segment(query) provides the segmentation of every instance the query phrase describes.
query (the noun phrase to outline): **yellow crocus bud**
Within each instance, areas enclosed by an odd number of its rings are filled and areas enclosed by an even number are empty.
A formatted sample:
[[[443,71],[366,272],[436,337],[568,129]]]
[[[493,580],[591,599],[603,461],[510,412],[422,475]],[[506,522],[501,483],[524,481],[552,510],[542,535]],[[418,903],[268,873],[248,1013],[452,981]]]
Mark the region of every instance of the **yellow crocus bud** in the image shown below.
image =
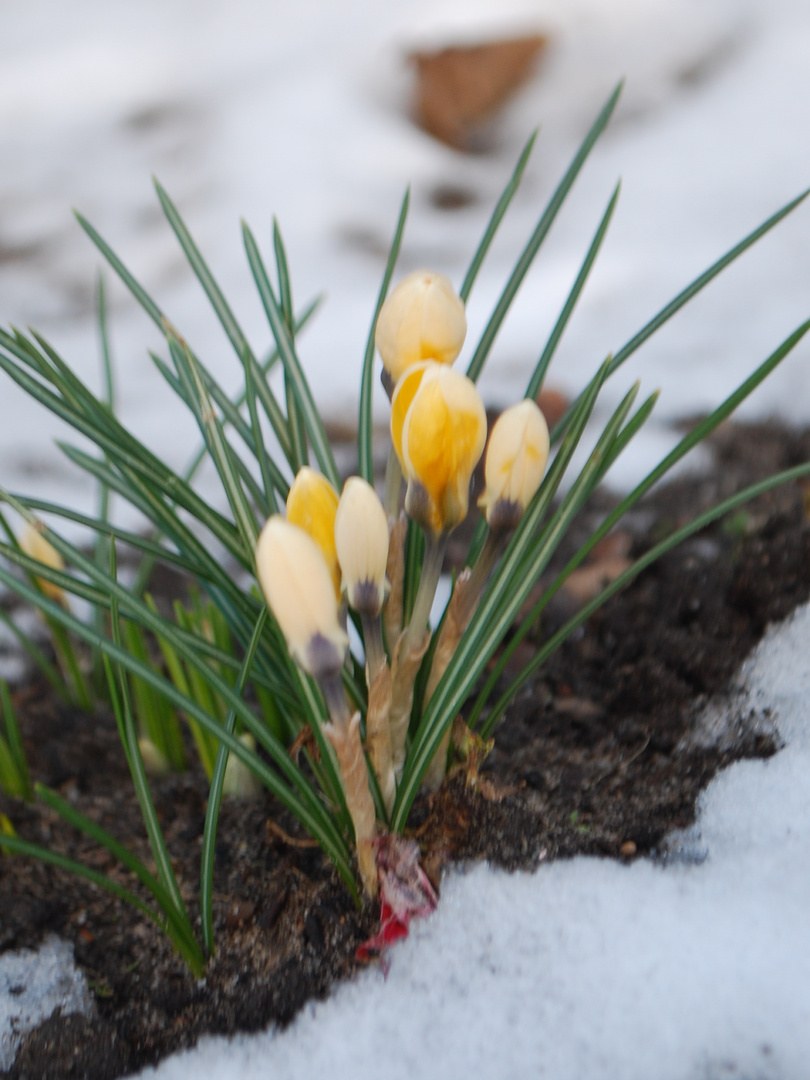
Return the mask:
[[[422,360],[431,359],[440,363],[451,364],[461,351],[467,328],[464,305],[447,277],[437,272],[426,270],[418,270],[404,278],[390,294],[381,308],[376,327],[375,340],[386,372],[393,388],[407,367]]]
[[[485,460],[485,490],[478,503],[493,530],[510,530],[515,528],[540,485],[548,462],[550,444],[548,426],[542,413],[533,400],[525,399],[501,414],[493,426]]]
[[[331,575],[337,599],[340,599],[340,570],[335,543],[335,520],[339,499],[337,492],[326,478],[306,465],[299,470],[289,491],[286,502],[287,520],[307,532],[318,545],[322,552]]]
[[[320,548],[305,531],[275,514],[266,523],[258,539],[255,556],[257,575],[265,598],[283,633],[292,656],[303,670],[317,678],[332,676],[340,671],[348,642],[347,636],[339,624],[337,603],[330,573]]]
[[[337,552],[349,605],[360,614],[374,617],[380,615],[385,597],[385,579],[389,540],[388,522],[384,508],[373,487],[363,479],[355,476],[346,481],[336,514],[334,533]]]
[[[33,524],[26,523],[19,538],[19,544],[22,551],[28,556],[49,567],[60,571],[64,570],[64,562],[61,555]],[[66,597],[63,589],[57,585],[37,576],[36,582],[46,596],[64,605],[66,604]]]
[[[391,429],[393,444],[408,484],[405,502],[406,512],[426,530],[434,535],[449,531],[465,518],[468,510],[471,477],[484,449],[487,427],[484,406],[472,381],[452,368],[433,363],[414,365],[399,381],[392,402]]]

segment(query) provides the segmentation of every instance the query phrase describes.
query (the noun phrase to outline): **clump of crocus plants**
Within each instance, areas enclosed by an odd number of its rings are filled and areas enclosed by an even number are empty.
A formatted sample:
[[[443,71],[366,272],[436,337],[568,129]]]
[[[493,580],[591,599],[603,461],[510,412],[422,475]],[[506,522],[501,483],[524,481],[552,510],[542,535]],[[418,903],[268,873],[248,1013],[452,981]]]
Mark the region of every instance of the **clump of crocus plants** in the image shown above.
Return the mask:
[[[637,405],[638,385],[631,385],[595,440],[583,467],[561,487],[605,381],[691,298],[806,197],[793,200],[728,251],[602,363],[550,433],[535,400],[609,226],[619,193],[614,190],[554,328],[528,373],[524,399],[505,409],[490,431],[476,383],[512,301],[619,97],[618,88],[601,111],[530,235],[477,342],[466,341],[466,313],[478,272],[523,175],[535,138],[522,154],[458,288],[436,269],[416,271],[390,290],[409,206],[405,195],[366,345],[361,382],[356,475],[341,476],[296,350],[296,337],[316,305],[295,312],[282,235],[273,229],[274,284],[250,228],[243,226],[246,257],[270,326],[271,349],[252,347],[169,196],[157,185],[162,208],[232,346],[244,378],[241,394],[228,396],[198,353],[85,218],[78,221],[165,337],[166,355],[152,357],[164,380],[197,421],[204,445],[183,474],[174,471],[115,418],[107,336],[103,336],[108,392],[99,400],[41,336],[0,332],[0,367],[29,394],[96,446],[98,453],[60,443],[70,462],[96,478],[103,494],[97,516],[0,490],[0,499],[26,526],[23,543],[4,514],[0,580],[37,607],[113,710],[152,846],[154,874],[53,792],[25,780],[13,716],[6,717],[9,775],[115,854],[137,877],[144,891],[131,892],[96,871],[17,838],[12,825],[4,830],[3,849],[49,859],[119,893],[163,925],[194,972],[213,954],[213,856],[221,798],[252,789],[247,773],[276,796],[320,844],[359,904],[381,895],[384,943],[403,933],[412,914],[430,910],[436,900],[406,829],[415,798],[441,785],[454,754],[485,745],[514,694],[594,610],[670,547],[766,488],[810,472],[810,465],[797,466],[726,500],[651,548],[543,642],[505,686],[499,680],[509,659],[566,578],[639,499],[746,398],[805,335],[804,323],[755,369],[749,378],[683,439],[604,520],[527,614],[525,604],[573,519],[655,407],[655,393]],[[199,898],[203,942],[197,940],[151,801],[149,769],[182,767],[171,758],[172,736],[157,758],[152,749],[179,715],[190,726],[211,783],[202,849]],[[430,617],[449,537],[470,511],[471,476],[482,457],[485,483],[467,556],[437,626]],[[192,580],[204,599],[174,620],[161,613],[146,591],[155,560],[171,563]],[[372,463],[372,387],[378,355],[390,407],[391,457],[378,493]],[[206,458],[220,477],[228,509],[216,510],[196,492],[193,476]],[[107,513],[112,493],[142,513],[151,533],[122,530]],[[92,555],[51,526],[61,518],[84,527],[96,538]],[[117,578],[117,551],[123,545],[142,559],[133,585]],[[95,615],[87,622],[73,614],[72,595],[90,603]],[[148,661],[143,634],[157,641],[166,666]],[[167,713],[162,723],[140,731],[158,699]],[[267,374],[275,363],[282,369],[277,391]],[[268,431],[279,452],[268,453]]]

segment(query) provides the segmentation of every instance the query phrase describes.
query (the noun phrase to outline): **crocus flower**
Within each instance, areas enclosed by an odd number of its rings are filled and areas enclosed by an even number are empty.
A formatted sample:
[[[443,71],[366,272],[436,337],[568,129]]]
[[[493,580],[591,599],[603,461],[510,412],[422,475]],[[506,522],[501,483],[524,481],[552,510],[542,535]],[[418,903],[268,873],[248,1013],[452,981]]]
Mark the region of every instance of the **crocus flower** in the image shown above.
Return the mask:
[[[26,523],[19,537],[19,544],[22,551],[27,555],[48,567],[58,570],[64,570],[64,562],[62,556],[34,525]],[[66,604],[66,597],[63,589],[59,586],[42,578],[36,577],[37,583],[46,596],[64,605]]]
[[[486,438],[486,417],[483,405],[472,380],[447,366],[427,362],[412,366],[399,381],[392,402],[391,428],[393,444],[408,484],[405,502],[406,512],[432,535],[449,531],[465,518],[468,510],[471,477],[483,451]]]
[[[337,603],[331,574],[320,548],[306,531],[275,514],[266,523],[258,539],[255,556],[257,575],[265,598],[283,633],[292,656],[303,670],[317,678],[332,676],[340,671],[349,639],[339,624]]]
[[[437,272],[426,270],[418,270],[404,278],[390,294],[381,308],[375,331],[375,341],[392,389],[408,366],[423,360],[430,359],[440,363],[452,363],[459,354],[466,335],[466,317],[463,303],[447,277]]]
[[[549,456],[549,432],[544,416],[533,400],[525,399],[503,412],[493,426],[485,460],[485,490],[478,502],[491,528],[497,530],[509,530],[515,528],[541,483]]]
[[[334,528],[334,540],[349,605],[361,615],[378,616],[382,610],[385,594],[385,578],[389,540],[388,520],[382,504],[373,487],[363,479],[355,476],[346,481],[337,510]]]
[[[306,465],[299,470],[289,491],[286,504],[287,520],[307,532],[320,548],[329,570],[338,600],[340,596],[340,570],[335,543],[335,520],[339,499],[338,494],[326,478]]]

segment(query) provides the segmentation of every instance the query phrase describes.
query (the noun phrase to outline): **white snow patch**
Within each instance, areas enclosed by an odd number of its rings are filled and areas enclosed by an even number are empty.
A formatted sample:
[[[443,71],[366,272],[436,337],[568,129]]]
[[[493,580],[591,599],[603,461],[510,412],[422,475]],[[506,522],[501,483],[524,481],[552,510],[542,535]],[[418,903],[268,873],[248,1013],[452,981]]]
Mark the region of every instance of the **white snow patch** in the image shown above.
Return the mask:
[[[0,1070],[8,1070],[13,1063],[20,1043],[24,1035],[50,1016],[58,1007],[64,1015],[75,1013],[89,1014],[92,1010],[92,1000],[82,974],[75,966],[72,945],[50,934],[36,951],[27,949],[0,954]]]

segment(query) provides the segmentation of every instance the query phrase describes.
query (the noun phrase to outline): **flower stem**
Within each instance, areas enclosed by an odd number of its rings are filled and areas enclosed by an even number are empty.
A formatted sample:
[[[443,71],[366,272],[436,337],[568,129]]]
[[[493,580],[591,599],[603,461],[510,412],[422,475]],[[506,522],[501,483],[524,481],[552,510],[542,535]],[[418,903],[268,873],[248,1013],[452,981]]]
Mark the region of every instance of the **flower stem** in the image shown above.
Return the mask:
[[[459,621],[465,627],[470,621],[481,595],[492,572],[499,559],[508,540],[511,535],[511,531],[506,532],[489,530],[483,547],[474,565],[466,588],[463,595],[463,607],[459,614]]]
[[[369,688],[379,672],[386,663],[386,656],[383,644],[381,615],[374,616],[361,614],[361,620],[368,673],[368,682]]]
[[[412,649],[417,648],[424,638],[428,623],[431,609],[441,573],[449,535],[443,532],[438,535],[428,532],[426,536],[425,552],[419,585],[407,631],[407,648]]]
[[[321,676],[318,681],[325,698],[328,712],[332,721],[342,727],[346,726],[351,718],[351,714],[340,674],[336,672]]]
[[[403,477],[399,460],[392,446],[389,452],[385,477],[384,507],[389,518],[398,519],[401,487]]]

